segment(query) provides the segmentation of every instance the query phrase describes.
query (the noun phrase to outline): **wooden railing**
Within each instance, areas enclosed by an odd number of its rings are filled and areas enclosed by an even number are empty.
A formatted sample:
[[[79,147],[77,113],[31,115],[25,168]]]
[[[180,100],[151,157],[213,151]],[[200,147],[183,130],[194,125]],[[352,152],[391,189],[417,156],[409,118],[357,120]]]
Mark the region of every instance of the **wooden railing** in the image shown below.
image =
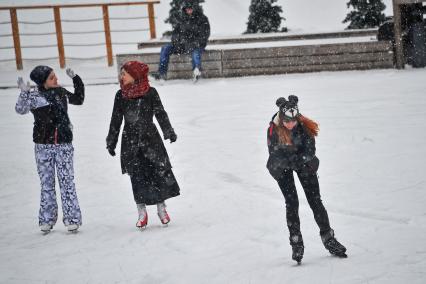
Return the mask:
[[[157,1],[129,2],[115,3],[95,3],[75,4],[53,5],[24,6],[4,7],[0,7],[0,10],[10,10],[10,21],[12,29],[13,45],[15,52],[15,58],[17,69],[23,69],[23,62],[21,49],[26,47],[21,45],[20,40],[19,23],[17,11],[19,10],[40,9],[53,9],[57,43],[60,67],[64,68],[66,64],[65,50],[63,38],[62,23],[60,10],[66,8],[102,7],[105,38],[105,43],[96,45],[101,45],[105,44],[107,56],[108,66],[113,66],[113,56],[110,23],[109,10],[108,7],[112,6],[147,5],[148,13],[150,38],[152,39],[156,38],[155,16],[154,9],[154,5],[161,2]],[[81,46],[85,46],[83,43]]]

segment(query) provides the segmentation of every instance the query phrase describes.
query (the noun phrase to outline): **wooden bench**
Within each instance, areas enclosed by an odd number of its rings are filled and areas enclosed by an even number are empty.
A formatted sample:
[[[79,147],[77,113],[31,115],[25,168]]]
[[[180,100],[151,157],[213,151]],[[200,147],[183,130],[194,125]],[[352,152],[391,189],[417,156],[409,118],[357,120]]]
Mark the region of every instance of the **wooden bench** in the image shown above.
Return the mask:
[[[168,67],[167,79],[183,79],[192,78],[192,64],[190,55],[171,55]],[[206,50],[202,56],[202,66],[203,72],[202,77],[205,78],[222,77],[222,72],[221,63],[222,55],[220,50]],[[159,67],[160,55],[158,51],[157,53],[124,54],[117,54],[117,65],[119,69],[126,61],[133,60],[139,60],[149,65],[150,73],[157,72]]]
[[[207,49],[202,58],[203,78],[225,77],[294,73],[328,71],[377,69],[394,68],[394,57],[392,43],[384,41],[369,41],[367,42],[359,42],[305,45],[272,47],[229,49]],[[186,79],[192,76],[192,67],[190,55],[172,55],[169,65],[168,79]],[[117,54],[117,63],[118,67],[128,60],[139,60],[148,64],[152,73],[158,71],[159,57],[159,52],[152,52],[146,53],[142,51],[134,54]]]
[[[233,50],[225,50],[222,56],[223,69],[223,77],[275,74],[327,71],[354,70],[385,68],[393,68],[393,57],[392,46],[390,42],[364,42],[362,43],[351,43],[331,44],[264,48]]]
[[[299,40],[322,39],[330,39],[369,36],[376,36],[378,31],[377,27],[371,29],[347,30],[334,32],[314,33],[293,34],[283,33],[248,34],[231,37],[232,36],[224,37],[213,37],[208,40],[208,46],[212,48],[212,45],[225,44],[251,43],[262,42],[290,41]],[[167,43],[170,43],[170,39],[151,39],[151,40],[140,42],[138,45],[138,49],[154,48],[161,47]]]

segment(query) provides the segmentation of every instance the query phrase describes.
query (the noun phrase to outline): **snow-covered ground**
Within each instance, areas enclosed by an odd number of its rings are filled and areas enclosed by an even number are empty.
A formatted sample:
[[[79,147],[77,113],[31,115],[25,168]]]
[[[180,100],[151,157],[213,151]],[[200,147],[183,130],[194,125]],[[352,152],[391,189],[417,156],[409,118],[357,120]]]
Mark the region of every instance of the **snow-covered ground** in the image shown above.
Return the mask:
[[[74,127],[76,185],[82,209],[84,225],[78,234],[68,234],[60,221],[51,234],[44,236],[38,231],[37,220],[39,185],[33,154],[31,115],[19,116],[13,111],[18,89],[0,90],[0,209],[0,283],[350,283],[424,283],[426,279],[426,208],[426,182],[424,174],[426,111],[426,70],[407,69],[402,71],[388,70],[355,72],[321,73],[204,80],[195,85],[186,81],[176,80],[157,87],[178,136],[177,143],[166,145],[183,194],[168,202],[172,221],[168,228],[161,227],[154,207],[148,207],[149,225],[143,233],[135,229],[136,212],[128,176],[121,175],[118,157],[111,158],[104,147],[116,85],[88,86],[85,104],[78,107],[70,106],[70,114]],[[305,256],[302,267],[292,261],[285,219],[284,201],[277,185],[265,168],[267,158],[266,129],[270,118],[276,110],[275,101],[278,96],[299,95],[301,112],[320,122],[321,131],[317,141],[317,153],[321,161],[319,173],[322,196],[338,239],[348,247],[349,259],[332,258],[322,246],[313,217],[299,184],[300,212],[305,244]],[[60,72],[60,80],[67,85],[71,81]]]

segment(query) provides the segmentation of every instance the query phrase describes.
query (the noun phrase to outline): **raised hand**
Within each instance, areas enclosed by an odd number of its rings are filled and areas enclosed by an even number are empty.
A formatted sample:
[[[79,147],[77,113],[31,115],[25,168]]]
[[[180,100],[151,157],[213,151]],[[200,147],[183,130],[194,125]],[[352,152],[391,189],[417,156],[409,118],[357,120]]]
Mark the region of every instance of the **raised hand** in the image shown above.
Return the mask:
[[[72,79],[76,76],[75,72],[70,68],[67,68],[66,70],[66,74]]]
[[[22,92],[26,93],[30,91],[31,87],[29,82],[27,81],[26,85],[22,77],[18,77],[17,83],[19,88],[21,91]]]

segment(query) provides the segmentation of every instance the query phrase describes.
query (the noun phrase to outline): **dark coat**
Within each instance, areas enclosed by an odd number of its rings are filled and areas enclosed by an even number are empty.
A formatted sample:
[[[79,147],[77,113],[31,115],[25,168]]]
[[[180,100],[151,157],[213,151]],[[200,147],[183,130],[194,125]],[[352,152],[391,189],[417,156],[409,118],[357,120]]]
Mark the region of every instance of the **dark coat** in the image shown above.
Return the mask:
[[[174,131],[169,121],[168,115],[164,109],[159,96],[155,88],[151,87],[147,93],[143,96],[135,99],[127,99],[122,96],[121,89],[116,93],[109,131],[108,135],[106,139],[107,148],[115,149],[117,144],[120,130],[123,118],[124,118],[124,126],[121,143],[121,166],[123,174],[127,173],[132,176],[136,171],[142,170],[146,163],[145,161],[150,161],[150,167],[154,167],[157,171],[164,171],[172,168],[167,152],[160,135],[153,121],[154,114],[164,134],[164,139],[168,139]],[[141,160],[140,152],[146,158]]]
[[[54,144],[71,143],[73,138],[72,127],[68,114],[68,103],[76,105],[82,105],[85,98],[84,85],[80,77],[77,75],[73,78],[74,88],[74,94],[61,87],[53,88],[47,90],[43,88],[39,88],[39,94],[46,99],[49,104],[45,106],[31,110],[34,116],[33,141],[39,144]]]
[[[315,146],[315,138],[309,135],[305,128],[300,122],[292,129],[291,133],[292,145],[285,145],[280,142],[277,132],[278,116],[274,115],[267,131],[267,141],[269,153],[269,157],[267,163],[267,167],[271,175],[277,180],[280,178],[285,170],[290,170],[299,171],[303,168],[312,172],[318,171],[319,161],[315,154],[316,149]]]
[[[210,35],[210,27],[208,19],[200,10],[194,9],[194,13],[190,16],[183,12],[183,16],[182,19],[172,31],[172,36],[171,40],[173,47],[174,53],[181,54],[193,52],[192,51],[197,48],[201,48],[203,49],[206,47],[208,39]]]

